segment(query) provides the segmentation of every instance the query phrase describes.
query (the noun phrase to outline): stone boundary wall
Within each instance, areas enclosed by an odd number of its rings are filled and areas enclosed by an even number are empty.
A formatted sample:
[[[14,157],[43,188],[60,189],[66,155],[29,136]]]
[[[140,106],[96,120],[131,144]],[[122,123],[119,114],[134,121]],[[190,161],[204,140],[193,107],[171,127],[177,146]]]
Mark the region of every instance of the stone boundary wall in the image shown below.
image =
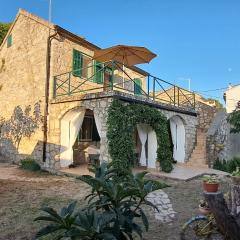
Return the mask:
[[[206,131],[208,130],[214,118],[217,111],[218,110],[214,107],[208,105],[198,101],[196,103],[196,110],[198,114],[198,128],[204,129]]]
[[[229,157],[230,143],[229,139],[230,133],[230,127],[228,123],[227,122],[227,115],[225,111],[219,111],[216,115],[207,133],[207,158],[209,166],[209,167],[213,167],[214,162],[218,159],[222,161],[223,160],[227,160]]]

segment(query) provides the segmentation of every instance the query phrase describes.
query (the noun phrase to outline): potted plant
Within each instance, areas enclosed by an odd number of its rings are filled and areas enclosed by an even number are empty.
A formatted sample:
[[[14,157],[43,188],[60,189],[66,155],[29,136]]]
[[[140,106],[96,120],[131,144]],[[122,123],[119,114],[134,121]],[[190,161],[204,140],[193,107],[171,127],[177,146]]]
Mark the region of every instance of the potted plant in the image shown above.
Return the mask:
[[[206,176],[203,176],[203,187],[206,192],[216,192],[218,191],[219,183],[219,182],[216,176],[212,175],[213,176],[208,175],[204,175]]]
[[[211,212],[207,202],[204,200],[200,200],[199,209],[200,213],[204,215],[207,215]]]
[[[240,170],[238,166],[236,169],[237,170],[233,172],[231,176],[233,183],[237,185],[240,185]]]

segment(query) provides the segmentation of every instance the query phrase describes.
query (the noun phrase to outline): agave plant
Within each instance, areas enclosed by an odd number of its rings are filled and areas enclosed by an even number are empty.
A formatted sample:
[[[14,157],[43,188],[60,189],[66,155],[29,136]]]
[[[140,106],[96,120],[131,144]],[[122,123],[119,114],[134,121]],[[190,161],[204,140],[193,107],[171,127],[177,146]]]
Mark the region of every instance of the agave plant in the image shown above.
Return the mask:
[[[142,240],[143,226],[147,232],[149,226],[148,219],[142,207],[146,205],[156,208],[152,203],[146,200],[146,197],[149,193],[167,186],[165,183],[161,183],[157,181],[146,179],[145,176],[147,172],[138,173],[134,174],[127,170],[119,170],[108,164],[104,163],[94,169],[95,176],[85,175],[77,178],[88,184],[92,189],[92,193],[85,198],[88,202],[87,207],[75,212],[76,202],[72,203],[67,207],[62,209],[59,215],[55,210],[48,208],[42,209],[48,214],[37,218],[34,220],[42,220],[52,222],[52,224],[44,228],[37,234],[37,238],[54,232],[57,238],[55,239],[101,239],[124,240],[133,239],[133,235],[138,235]],[[141,222],[136,220],[141,218]]]

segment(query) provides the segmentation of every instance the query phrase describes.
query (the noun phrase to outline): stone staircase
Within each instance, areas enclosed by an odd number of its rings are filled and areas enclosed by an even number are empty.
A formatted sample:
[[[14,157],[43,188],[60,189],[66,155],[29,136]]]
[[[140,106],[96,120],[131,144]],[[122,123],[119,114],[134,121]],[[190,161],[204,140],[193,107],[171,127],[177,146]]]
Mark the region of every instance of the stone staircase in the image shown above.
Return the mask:
[[[206,157],[206,132],[202,129],[198,128],[197,131],[197,142],[195,147],[191,155],[188,163],[186,164],[193,167],[197,167],[208,168]]]

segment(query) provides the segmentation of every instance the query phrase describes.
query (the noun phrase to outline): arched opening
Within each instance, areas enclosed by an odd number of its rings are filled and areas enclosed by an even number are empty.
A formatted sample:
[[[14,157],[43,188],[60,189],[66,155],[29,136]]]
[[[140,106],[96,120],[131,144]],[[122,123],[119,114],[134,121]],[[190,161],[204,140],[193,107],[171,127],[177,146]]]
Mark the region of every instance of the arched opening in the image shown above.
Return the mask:
[[[61,120],[61,143],[60,162],[60,166],[63,167],[76,166],[89,163],[91,161],[99,159],[100,151],[100,140],[99,131],[100,123],[96,123],[93,111],[88,109],[77,108],[71,110],[65,114]]]
[[[93,163],[99,160],[100,151],[99,153],[100,145],[100,136],[99,136],[94,115],[92,110],[87,109],[83,120],[82,125],[77,135],[76,141],[75,142],[73,146],[73,162],[74,166],[85,165],[83,164]]]
[[[183,121],[179,116],[174,116],[170,118],[170,126],[172,139],[173,145],[173,157],[175,161],[182,163],[184,163],[185,159],[185,129]]]
[[[138,164],[136,165],[150,168],[155,168],[156,166],[157,152],[157,147],[158,147],[156,134],[152,127],[148,124],[137,124],[137,125],[136,129],[134,133],[135,139],[134,137],[135,149],[135,153],[137,153],[137,158]]]

